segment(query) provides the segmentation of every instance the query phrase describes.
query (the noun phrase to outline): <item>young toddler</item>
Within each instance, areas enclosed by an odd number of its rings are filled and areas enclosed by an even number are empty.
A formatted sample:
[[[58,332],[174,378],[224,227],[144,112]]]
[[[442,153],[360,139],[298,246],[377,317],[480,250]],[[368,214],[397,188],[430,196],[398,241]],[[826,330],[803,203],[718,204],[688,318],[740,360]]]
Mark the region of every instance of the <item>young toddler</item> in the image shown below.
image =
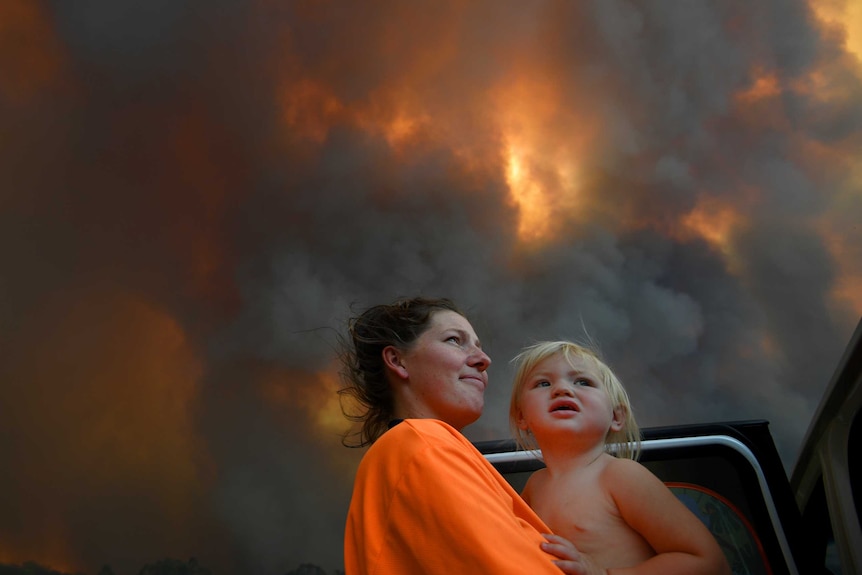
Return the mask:
[[[627,393],[610,368],[591,349],[567,341],[541,342],[523,350],[515,359],[517,370],[510,405],[510,422],[517,441],[526,449],[540,449],[546,467],[532,473],[521,495],[555,533],[571,541],[584,557],[584,573],[633,574],[730,574],[728,564],[717,542],[699,519],[685,507],[657,477],[635,460],[640,448],[640,432],[633,415]]]

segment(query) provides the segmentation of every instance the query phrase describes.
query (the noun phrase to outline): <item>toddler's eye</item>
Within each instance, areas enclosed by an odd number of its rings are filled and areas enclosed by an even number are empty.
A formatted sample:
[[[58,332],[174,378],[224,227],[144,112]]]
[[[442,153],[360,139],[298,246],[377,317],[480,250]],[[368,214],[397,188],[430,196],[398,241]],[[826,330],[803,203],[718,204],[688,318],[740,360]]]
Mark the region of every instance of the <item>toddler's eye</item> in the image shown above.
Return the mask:
[[[588,379],[584,378],[579,378],[575,380],[575,385],[582,386],[586,386],[590,387],[594,386],[593,382]]]
[[[546,380],[541,380],[536,382],[535,387],[549,387],[551,383]]]

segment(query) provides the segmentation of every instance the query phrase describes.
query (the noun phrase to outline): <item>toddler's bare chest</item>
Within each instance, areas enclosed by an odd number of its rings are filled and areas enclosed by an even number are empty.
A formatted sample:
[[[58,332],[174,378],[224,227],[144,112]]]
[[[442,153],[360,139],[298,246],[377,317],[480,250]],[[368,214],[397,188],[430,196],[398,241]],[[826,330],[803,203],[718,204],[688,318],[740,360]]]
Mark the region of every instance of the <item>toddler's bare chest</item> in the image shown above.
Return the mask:
[[[608,535],[609,530],[618,529],[623,523],[615,504],[609,494],[600,489],[562,489],[550,485],[541,493],[534,496],[532,503],[534,509],[555,533],[576,535],[580,538],[589,537],[593,534],[600,536]]]

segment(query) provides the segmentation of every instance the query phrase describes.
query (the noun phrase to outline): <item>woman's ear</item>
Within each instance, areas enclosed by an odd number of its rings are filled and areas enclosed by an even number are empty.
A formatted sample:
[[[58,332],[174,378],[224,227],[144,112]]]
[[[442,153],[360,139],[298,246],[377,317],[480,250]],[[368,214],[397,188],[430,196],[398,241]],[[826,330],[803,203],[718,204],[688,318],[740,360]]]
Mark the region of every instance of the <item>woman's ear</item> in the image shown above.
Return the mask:
[[[383,349],[382,354],[383,360],[386,367],[402,379],[407,379],[409,374],[405,365],[404,366],[402,351],[393,346],[388,346]]]
[[[623,405],[617,405],[613,410],[613,416],[612,421],[610,426],[610,430],[615,431],[620,431],[624,426],[628,411],[628,409]]]

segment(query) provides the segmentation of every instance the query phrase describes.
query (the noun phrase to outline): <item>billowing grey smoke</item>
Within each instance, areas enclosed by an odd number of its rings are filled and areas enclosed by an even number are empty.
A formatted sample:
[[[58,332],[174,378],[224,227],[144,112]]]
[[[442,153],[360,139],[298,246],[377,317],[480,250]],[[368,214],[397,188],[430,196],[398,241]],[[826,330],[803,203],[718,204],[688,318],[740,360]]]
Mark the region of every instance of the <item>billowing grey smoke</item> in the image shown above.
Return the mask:
[[[644,5],[625,1],[503,3],[497,2],[215,3],[194,7],[169,1],[131,5],[93,0],[32,6],[25,22],[37,44],[21,51],[43,75],[1,72],[0,247],[7,270],[1,283],[0,403],[17,411],[0,419],[0,456],[10,471],[0,481],[0,542],[0,556],[130,572],[161,557],[195,557],[215,572],[283,573],[303,563],[340,568],[343,523],[358,453],[341,447],[337,426],[322,423],[337,366],[337,336],[354,310],[414,293],[452,297],[466,310],[493,360],[485,414],[467,433],[473,440],[506,437],[511,358],[523,345],[546,338],[592,339],[630,390],[640,424],[648,426],[750,418],[768,418],[788,468],[860,311],[834,296],[841,279],[862,277],[862,214],[856,158],[862,157],[862,85],[859,62],[820,28],[805,2],[692,2]],[[552,242],[530,246],[518,239],[519,214],[506,178],[505,131],[497,120],[497,94],[527,71],[547,84],[516,106],[542,108],[551,85],[556,113],[543,127],[549,147],[589,137],[573,161],[580,169],[576,209],[555,208],[537,225],[552,232]],[[731,207],[737,219],[720,245],[685,230],[684,219],[702,205]],[[408,116],[422,115],[402,140],[388,139],[380,110],[403,105]],[[552,206],[560,198],[549,154],[536,153],[531,165]],[[761,80],[772,92],[746,97]],[[831,90],[811,89],[815,77]]]

